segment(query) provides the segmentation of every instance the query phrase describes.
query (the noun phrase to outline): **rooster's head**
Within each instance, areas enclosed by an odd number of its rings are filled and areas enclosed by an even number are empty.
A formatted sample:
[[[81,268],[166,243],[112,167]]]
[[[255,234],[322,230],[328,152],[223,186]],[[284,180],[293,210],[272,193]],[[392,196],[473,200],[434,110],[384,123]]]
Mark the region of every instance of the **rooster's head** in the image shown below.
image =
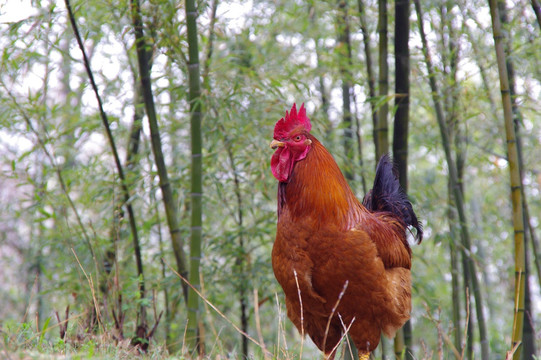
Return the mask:
[[[271,148],[276,150],[271,159],[271,167],[273,175],[281,182],[288,182],[295,163],[305,158],[309,152],[312,142],[309,138],[309,133],[311,129],[311,124],[309,119],[306,115],[306,110],[303,103],[300,109],[297,113],[296,104],[293,104],[290,112],[286,111],[286,115],[277,122],[274,129],[274,140],[270,143]]]

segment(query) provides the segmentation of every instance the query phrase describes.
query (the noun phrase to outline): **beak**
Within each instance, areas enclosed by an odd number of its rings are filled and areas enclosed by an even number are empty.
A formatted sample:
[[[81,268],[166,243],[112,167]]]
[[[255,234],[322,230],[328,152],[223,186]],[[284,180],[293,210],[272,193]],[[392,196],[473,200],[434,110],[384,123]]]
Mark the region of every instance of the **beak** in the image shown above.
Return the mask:
[[[282,142],[277,140],[273,140],[270,144],[270,147],[273,149],[277,149],[279,147],[284,147],[285,145],[286,144]]]

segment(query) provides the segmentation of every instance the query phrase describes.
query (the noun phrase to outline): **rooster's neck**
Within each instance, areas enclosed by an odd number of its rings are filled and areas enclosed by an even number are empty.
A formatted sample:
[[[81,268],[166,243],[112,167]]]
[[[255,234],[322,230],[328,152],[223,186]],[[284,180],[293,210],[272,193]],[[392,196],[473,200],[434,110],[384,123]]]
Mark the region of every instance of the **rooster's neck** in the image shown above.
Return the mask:
[[[312,147],[305,159],[296,162],[289,183],[280,183],[278,194],[278,207],[279,215],[285,212],[296,221],[311,221],[319,225],[332,224],[343,229],[348,229],[358,223],[362,215],[366,210],[360,203],[351,189],[331,154],[325,148],[316,138],[310,136]]]

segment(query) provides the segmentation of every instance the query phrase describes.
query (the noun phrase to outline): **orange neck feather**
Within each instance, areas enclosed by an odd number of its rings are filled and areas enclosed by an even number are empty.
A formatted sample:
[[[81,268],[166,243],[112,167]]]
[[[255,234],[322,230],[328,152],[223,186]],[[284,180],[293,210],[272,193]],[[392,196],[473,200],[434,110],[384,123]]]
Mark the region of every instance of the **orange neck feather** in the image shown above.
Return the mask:
[[[333,224],[345,231],[358,223],[363,213],[367,211],[358,200],[351,189],[331,154],[325,148],[315,137],[308,135],[312,142],[311,149],[304,160],[298,161],[295,165],[289,183],[281,183],[279,189],[279,213],[285,210],[292,217],[297,220],[312,220],[315,225]]]

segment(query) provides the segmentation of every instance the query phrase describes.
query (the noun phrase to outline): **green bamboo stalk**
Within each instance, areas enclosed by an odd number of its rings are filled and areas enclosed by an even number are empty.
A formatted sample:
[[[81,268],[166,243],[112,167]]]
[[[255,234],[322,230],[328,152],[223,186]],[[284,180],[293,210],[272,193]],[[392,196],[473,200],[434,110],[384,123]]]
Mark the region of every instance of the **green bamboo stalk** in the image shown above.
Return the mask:
[[[449,202],[448,217],[450,220],[450,237],[449,242],[450,258],[450,262],[452,281],[451,280],[452,301],[453,327],[454,345],[459,352],[462,347],[461,309],[460,294],[459,271],[459,260],[457,255],[459,246],[455,240],[457,231],[456,230],[455,221],[452,220],[456,217],[452,202],[453,202],[452,189],[449,181],[448,186]]]
[[[138,275],[140,280],[139,283],[139,291],[142,299],[145,295],[145,289],[144,272],[138,235],[134,212],[130,202],[130,194],[123,169],[109,124],[108,118],[104,111],[102,102],[97,88],[86,52],[79,33],[75,19],[69,0],[65,0],[66,7],[68,11],[68,15],[78,44],[83,56],[84,65],[97,100],[100,114],[112,152],[115,163],[121,182],[121,187],[126,207],[128,211],[128,215],[134,248]],[[140,306],[139,313],[144,323],[144,307]]]
[[[441,17],[442,29],[441,33],[442,49],[448,49],[448,52],[442,56],[442,61],[446,63],[443,67],[443,71],[447,79],[450,94],[446,95],[445,107],[446,119],[448,127],[450,142],[455,145],[457,174],[462,193],[464,192],[463,187],[463,173],[465,162],[462,147],[459,124],[459,112],[457,111],[459,98],[459,93],[457,75],[459,49],[456,42],[455,33],[453,25],[453,18],[448,16],[452,9],[453,3],[448,0],[445,6],[441,7]],[[461,307],[460,297],[459,268],[459,260],[457,255],[459,247],[455,239],[457,234],[456,214],[455,210],[456,206],[452,192],[452,182],[448,178],[448,192],[449,202],[448,215],[451,238],[449,242],[450,256],[451,260],[450,263],[452,278],[451,284],[453,311],[453,321],[454,327],[453,331],[455,348],[459,350],[462,348]],[[473,351],[473,328],[468,321],[467,332],[467,341],[465,354],[466,358],[471,359]],[[464,297],[472,297],[466,289],[470,285],[469,272],[466,265],[463,272],[464,282]],[[463,255],[463,263],[467,262]],[[466,302],[471,301],[467,298]],[[448,36],[444,36],[447,32]],[[446,70],[448,67],[450,71]]]
[[[470,273],[472,284],[472,289],[474,294],[479,331],[479,335],[481,340],[481,356],[482,360],[489,360],[489,353],[488,338],[483,310],[483,304],[481,288],[477,276],[476,265],[471,256],[471,241],[469,233],[462,190],[460,185],[457,167],[452,155],[448,129],[440,100],[440,97],[431,60],[427,41],[424,29],[422,12],[420,4],[420,0],[414,0],[422,43],[422,47],[428,72],[429,83],[431,88],[433,100],[445,154],[450,178],[459,219],[463,249],[466,253],[466,265]]]
[[[370,37],[368,31],[368,27],[366,21],[365,8],[363,0],[358,0],[358,7],[359,13],[360,27],[363,37],[363,42],[364,48],[367,77],[369,89],[369,97],[370,105],[372,113],[373,131],[373,135],[375,143],[377,138],[376,130],[378,122],[378,114],[375,101],[376,97],[375,75],[373,67],[371,50],[370,43]]]
[[[132,20],[135,32],[137,55],[144,101],[150,129],[152,149],[157,167],[165,210],[174,253],[177,265],[178,272],[184,276],[186,275],[187,271],[185,256],[183,248],[183,241],[181,237],[176,196],[172,191],[165,163],[161,145],[161,141],[151,85],[149,57],[144,36],[139,1],[137,0],[131,0]],[[187,295],[187,287],[183,282],[182,287],[185,298]]]
[[[190,249],[190,266],[189,281],[196,290],[200,289],[199,271],[201,254],[202,228],[202,144],[201,126],[202,114],[201,102],[199,54],[197,26],[197,10],[194,0],[186,0],[185,5],[188,42],[188,62],[189,100],[191,117],[190,121],[191,133],[191,151],[192,155],[191,176],[191,226]],[[191,287],[188,294],[188,321],[186,335],[186,339],[191,350],[200,349],[198,329],[199,317],[199,296]]]
[[[213,53],[214,45],[213,47],[215,36],[215,26],[217,18],[216,16],[218,5],[219,0],[212,0],[211,6],[210,17],[210,21],[208,33],[208,40],[203,63],[202,74],[201,76],[203,80],[203,89],[208,92],[210,92],[210,75],[209,77],[211,58]]]
[[[388,126],[388,103],[387,99],[388,93],[388,23],[387,0],[378,0],[378,25],[377,25],[379,37],[379,74],[378,78],[379,88],[380,106],[378,112],[377,120],[378,122],[375,130],[376,160],[376,164],[382,155],[389,153]]]
[[[506,58],[504,49],[502,29],[497,2],[497,0],[489,0],[489,3],[498,69],[499,74],[505,126],[510,176],[512,206],[513,210],[514,246],[515,270],[514,317],[512,333],[512,342],[511,349],[518,345],[513,355],[513,360],[521,359],[524,312],[525,274],[524,220],[523,215],[520,172],[516,136],[514,127],[511,98],[508,73],[506,65]]]
[[[338,39],[339,57],[338,62],[342,85],[343,114],[344,134],[343,143],[345,156],[348,160],[348,164],[344,169],[344,175],[349,180],[354,180],[354,175],[351,166],[354,156],[352,142],[353,144],[353,127],[352,122],[351,99],[350,93],[352,87],[350,70],[352,62],[352,57],[350,33],[347,2],[344,0],[339,0],[338,5],[340,10],[339,17],[337,21],[338,31]]]
[[[242,192],[240,186],[239,172],[235,161],[231,142],[227,135],[224,135],[224,140],[234,180],[234,192],[237,199],[237,216],[236,221],[238,228],[239,249],[235,264],[238,268],[240,284],[239,285],[239,299],[241,314],[241,328],[244,333],[248,332],[247,287],[247,281],[245,272],[246,252],[244,237],[244,217]],[[248,338],[242,335],[242,355],[244,359],[249,359],[248,348]]]

